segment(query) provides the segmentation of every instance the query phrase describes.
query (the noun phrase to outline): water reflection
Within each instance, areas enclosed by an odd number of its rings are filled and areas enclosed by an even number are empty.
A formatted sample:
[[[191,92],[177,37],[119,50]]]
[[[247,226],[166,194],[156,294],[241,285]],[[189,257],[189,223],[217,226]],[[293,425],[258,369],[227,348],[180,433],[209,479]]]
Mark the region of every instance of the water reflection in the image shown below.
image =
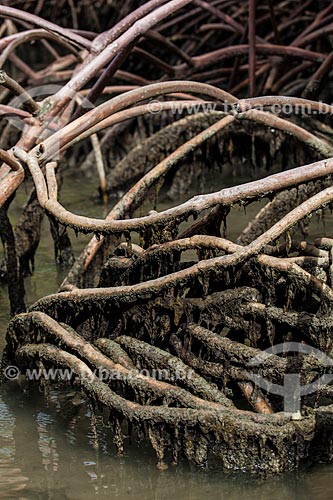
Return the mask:
[[[12,384],[2,391],[0,407],[1,429],[0,498],[30,500],[102,500],[112,498],[150,500],[166,500],[172,498],[188,500],[238,499],[245,496],[250,500],[266,500],[271,497],[277,500],[292,499],[307,500],[332,498],[333,480],[333,466],[323,466],[267,479],[250,477],[245,475],[228,475],[218,470],[199,470],[186,464],[163,471],[157,471],[154,456],[147,445],[138,447],[128,443],[126,447],[127,453],[123,459],[116,456],[109,430],[102,426],[97,426],[97,449],[89,412],[84,404],[78,404],[74,407],[69,406],[69,399],[73,397],[73,393],[67,392],[42,394],[34,388],[25,390]]]
[[[45,396],[34,389],[25,392],[11,384],[10,390],[3,390],[0,406],[1,427],[0,498],[22,500],[102,500],[111,498],[149,500],[166,500],[172,498],[188,500],[237,500],[245,496],[250,500],[284,499],[307,500],[324,500],[332,498],[333,480],[333,466],[318,466],[314,468],[267,479],[253,478],[243,475],[228,475],[218,470],[200,470],[185,464],[162,472],[157,470],[154,457],[148,446],[127,445],[127,454],[123,459],[116,456],[109,431],[101,426],[96,429],[100,446],[96,448],[88,411],[83,404],[70,409],[68,402],[73,393],[57,393],[53,391]],[[63,411],[64,406],[68,408],[67,412]]]

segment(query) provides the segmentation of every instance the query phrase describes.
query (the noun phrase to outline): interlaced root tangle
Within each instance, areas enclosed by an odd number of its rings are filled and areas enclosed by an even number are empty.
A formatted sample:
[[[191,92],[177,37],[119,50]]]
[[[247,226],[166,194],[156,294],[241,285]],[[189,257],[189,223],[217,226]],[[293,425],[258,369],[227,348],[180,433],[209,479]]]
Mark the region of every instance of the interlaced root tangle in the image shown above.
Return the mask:
[[[14,116],[24,124],[18,138],[11,123],[1,127],[0,172],[0,234],[5,252],[0,277],[7,280],[13,317],[8,328],[2,367],[18,365],[23,375],[35,367],[46,380],[48,369],[61,368],[54,380],[69,383],[82,390],[113,427],[116,451],[124,454],[124,434],[148,439],[156,453],[160,469],[185,457],[199,466],[220,462],[226,469],[275,473],[294,468],[303,460],[331,460],[333,421],[332,391],[328,388],[303,396],[301,414],[284,412],[283,399],[269,389],[282,384],[289,373],[298,373],[302,385],[314,383],[333,369],[327,362],[333,351],[333,239],[325,237],[306,242],[304,238],[311,217],[333,207],[333,132],[330,124],[333,107],[318,100],[326,95],[323,82],[331,77],[332,49],[326,35],[332,30],[333,3],[307,1],[295,9],[295,2],[268,2],[258,8],[255,1],[149,0],[132,12],[129,2],[124,2],[113,27],[100,33],[105,19],[98,20],[97,9],[105,16],[109,8],[102,2],[84,2],[84,8],[69,1],[74,30],[40,18],[53,2],[39,2],[34,13],[30,4],[27,12],[0,5],[1,29],[0,81],[0,118]],[[41,298],[27,311],[24,301],[24,276],[32,272],[44,213],[49,218],[58,261],[72,263],[73,255],[67,228],[93,236],[64,279],[58,293]],[[61,203],[60,182],[62,171],[73,163],[80,176],[94,158],[103,201],[117,197],[118,190],[132,186],[114,205],[105,220],[75,214]],[[228,217],[235,204],[244,207],[267,197],[268,201],[234,242],[227,235]],[[203,195],[202,182],[207,174],[232,172],[241,161],[255,180],[229,187],[215,186],[214,191]],[[15,53],[17,47],[38,39],[52,62],[36,72]],[[7,213],[17,189],[28,176],[34,185],[19,223],[13,229]],[[259,358],[267,348],[290,341],[325,354],[270,355]],[[57,83],[57,89],[40,102],[27,92],[32,86]],[[161,199],[187,193],[194,186],[198,194],[158,211]],[[79,24],[81,9],[89,11],[94,21],[94,32]],[[254,383],[253,372],[266,381],[261,389]],[[253,368],[250,361],[261,358],[263,363]],[[68,368],[66,381],[59,375]]]

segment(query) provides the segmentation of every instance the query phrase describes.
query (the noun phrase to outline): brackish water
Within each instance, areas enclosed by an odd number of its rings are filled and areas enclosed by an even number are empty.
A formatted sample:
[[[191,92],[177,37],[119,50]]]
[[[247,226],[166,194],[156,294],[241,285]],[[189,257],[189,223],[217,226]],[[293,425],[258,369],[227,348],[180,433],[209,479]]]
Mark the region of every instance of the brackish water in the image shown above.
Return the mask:
[[[296,472],[264,479],[242,474],[227,474],[220,470],[202,470],[184,463],[161,472],[157,470],[155,456],[148,446],[139,447],[125,442],[126,457],[119,458],[113,447],[109,429],[97,426],[97,434],[91,426],[89,410],[79,397],[74,407],[71,403],[74,393],[21,386],[13,382],[0,389],[0,499],[13,500],[100,500],[116,498],[120,500],[165,500],[169,499],[198,500],[238,500],[244,497],[249,500],[315,500],[328,500],[333,498],[333,465],[307,466]],[[33,276],[26,280],[27,299],[30,304],[42,296],[55,292],[63,276],[63,272],[55,267],[53,256],[53,245],[48,229],[48,223],[46,219],[43,224],[43,235],[36,257],[36,268]],[[93,194],[97,192],[94,181],[68,179],[64,184],[62,199],[64,205],[77,213],[101,217],[106,216],[106,210],[96,203]],[[234,208],[228,218],[228,237],[233,240],[259,208],[258,204],[248,207],[246,215],[240,208]],[[4,347],[8,313],[7,291],[5,287],[0,287],[0,348]],[[311,224],[311,237],[333,234],[333,217],[327,214],[325,226],[315,218]],[[13,222],[21,211],[27,193],[23,189],[17,197],[10,214]],[[89,238],[71,236],[76,255]],[[214,191],[223,186],[214,179]]]

